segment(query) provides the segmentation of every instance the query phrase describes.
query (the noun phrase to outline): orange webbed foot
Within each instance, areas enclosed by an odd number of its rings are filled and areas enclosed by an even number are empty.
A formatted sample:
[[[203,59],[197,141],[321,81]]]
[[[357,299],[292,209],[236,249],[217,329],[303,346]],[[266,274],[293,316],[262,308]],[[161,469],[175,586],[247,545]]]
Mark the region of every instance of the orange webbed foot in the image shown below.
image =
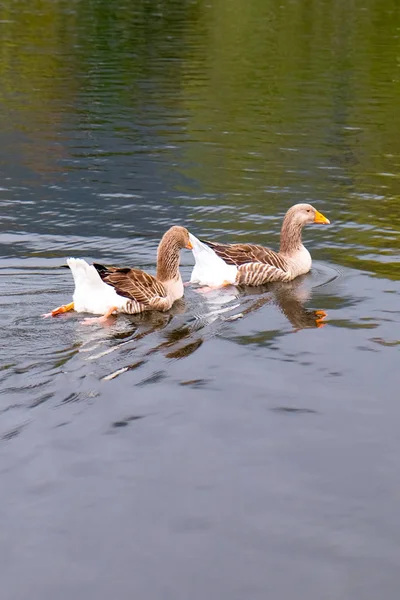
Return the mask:
[[[99,324],[109,325],[113,322],[110,318],[115,311],[118,310],[117,307],[113,306],[115,307],[110,307],[105,314],[99,317],[86,318],[80,323],[83,325],[89,325],[98,323]]]
[[[64,305],[60,306],[48,313],[41,315],[45,318],[47,318],[52,316],[54,317],[60,314],[74,310],[74,302]]]

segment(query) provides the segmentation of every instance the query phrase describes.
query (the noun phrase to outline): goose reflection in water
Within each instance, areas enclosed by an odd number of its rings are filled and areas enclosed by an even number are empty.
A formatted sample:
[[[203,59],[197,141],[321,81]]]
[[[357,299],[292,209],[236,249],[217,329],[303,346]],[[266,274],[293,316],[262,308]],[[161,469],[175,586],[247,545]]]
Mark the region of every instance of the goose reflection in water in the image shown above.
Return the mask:
[[[173,328],[165,327],[162,336],[166,339],[147,353],[150,354],[160,351],[164,352],[167,358],[182,358],[188,356],[194,352],[208,339],[218,334],[223,324],[227,324],[243,318],[248,314],[257,311],[267,304],[271,304],[279,308],[291,324],[295,331],[308,328],[320,328],[327,324],[323,321],[327,315],[326,311],[306,308],[304,304],[310,300],[312,293],[312,289],[306,287],[305,282],[307,275],[289,283],[277,283],[257,288],[227,288],[206,293],[198,292],[193,288],[195,295],[195,301],[191,303],[192,313],[190,319],[186,319]]]
[[[192,289],[196,294],[196,300],[193,304],[191,318],[173,328],[165,327],[162,333],[164,340],[149,351],[147,355],[159,352],[164,353],[166,358],[171,359],[183,358],[189,356],[202,346],[205,341],[219,333],[222,325],[242,318],[248,314],[258,310],[267,304],[275,305],[286,317],[296,331],[307,328],[320,328],[327,324],[323,321],[327,315],[326,311],[309,309],[304,306],[310,298],[313,291],[304,285],[304,278],[299,278],[291,283],[277,283],[258,288],[238,288],[226,289],[205,293],[196,293],[196,288]]]
[[[306,308],[304,304],[312,298],[312,288],[306,286],[308,276],[304,275],[291,282],[285,283],[273,283],[257,287],[225,288],[217,291],[203,292],[200,288],[198,292],[205,298],[209,297],[209,303],[213,310],[209,312],[213,319],[217,311],[215,309],[218,304],[226,306],[229,302],[236,301],[236,306],[242,308],[238,314],[227,317],[223,320],[233,321],[259,309],[266,304],[273,304],[281,311],[296,330],[308,328],[320,328],[327,324],[323,321],[327,316],[326,312],[320,309],[316,310]]]
[[[305,298],[298,294],[300,288],[293,289],[293,282],[286,291],[283,285],[279,285],[274,292],[274,297],[275,303],[297,331],[306,328],[321,328],[328,324],[324,321],[328,314],[322,309],[313,310],[305,308],[304,303],[309,300],[309,294]]]
[[[101,339],[97,338],[99,345],[105,344],[108,348],[103,352],[94,355],[92,359],[120,350],[124,347],[133,361],[107,375],[107,380],[125,372],[136,369],[149,361],[155,354],[162,354],[168,360],[182,359],[193,354],[209,339],[220,333],[222,327],[261,309],[265,305],[269,304],[278,308],[291,324],[295,331],[307,328],[319,328],[324,327],[325,311],[305,308],[305,303],[309,301],[312,295],[312,288],[307,285],[307,276],[288,283],[276,283],[256,288],[226,288],[205,293],[193,287],[187,288],[186,297],[176,302],[168,312],[149,312],[133,316],[110,317],[100,328],[108,334]],[[96,340],[87,338],[83,346]],[[88,333],[88,327],[80,329]],[[121,356],[126,356],[125,351]],[[120,323],[121,329],[117,328]]]
[[[100,327],[93,328],[83,327],[76,328],[76,334],[80,345],[79,352],[87,352],[91,354],[90,359],[98,358],[126,346],[130,350],[137,347],[140,342],[149,336],[155,335],[169,325],[175,317],[186,312],[186,304],[183,298],[175,302],[169,311],[164,312],[150,311],[135,315],[130,315],[110,316],[99,323]],[[97,350],[103,346],[107,346],[103,352],[97,353]],[[92,354],[94,350],[96,353]]]
[[[321,328],[328,324],[324,321],[327,316],[326,311],[319,309],[315,310],[306,308],[304,304],[311,299],[312,293],[312,289],[308,288],[304,285],[307,278],[307,274],[289,283],[276,283],[256,288],[241,288],[242,295],[247,296],[263,295],[263,298],[255,301],[249,308],[241,313],[246,314],[260,308],[265,304],[270,303],[275,305],[285,316],[292,325],[295,331],[308,328]]]

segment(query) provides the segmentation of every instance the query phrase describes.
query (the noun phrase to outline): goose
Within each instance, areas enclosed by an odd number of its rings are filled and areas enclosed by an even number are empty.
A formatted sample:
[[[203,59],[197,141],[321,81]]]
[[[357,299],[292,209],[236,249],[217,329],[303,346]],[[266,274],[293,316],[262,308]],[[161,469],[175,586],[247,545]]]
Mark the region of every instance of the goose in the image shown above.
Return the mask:
[[[151,310],[164,312],[170,309],[174,302],[183,296],[184,288],[179,269],[180,255],[180,250],[184,248],[192,249],[188,230],[180,226],[173,226],[164,235],[159,244],[157,254],[157,271],[155,276],[137,268],[127,268],[109,267],[96,263],[91,265],[83,259],[77,258],[67,258],[67,264],[71,270],[75,286],[72,302],[57,308],[43,316],[55,316],[72,310],[100,315],[100,319],[90,319],[104,322],[111,314],[116,313],[136,314]]]
[[[302,242],[302,230],[305,225],[313,223],[324,224],[330,224],[329,220],[311,205],[302,203],[292,206],[287,212],[284,218],[280,238],[280,248],[278,252],[260,245],[243,243],[229,244],[207,241],[201,241],[189,232],[189,236],[195,260],[195,265],[191,275],[190,282],[216,288],[227,285],[259,286],[271,282],[288,282],[303,274],[307,273],[311,268],[312,262],[311,255]]]

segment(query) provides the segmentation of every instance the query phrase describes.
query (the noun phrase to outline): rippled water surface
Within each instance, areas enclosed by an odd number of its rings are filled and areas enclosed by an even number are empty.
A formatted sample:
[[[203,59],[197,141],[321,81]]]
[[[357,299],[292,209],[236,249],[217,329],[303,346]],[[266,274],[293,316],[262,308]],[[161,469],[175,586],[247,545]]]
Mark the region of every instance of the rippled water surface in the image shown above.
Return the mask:
[[[400,581],[398,566],[400,477],[399,395],[400,305],[400,170],[400,9],[396,1],[233,0],[142,2],[90,0],[6,0],[0,4],[0,286],[2,334],[0,353],[0,568],[2,595],[6,600],[51,599],[107,600],[111,597],[159,600],[271,598],[397,600]],[[305,239],[314,261],[311,273],[293,282],[257,289],[214,291],[204,295],[191,285],[168,313],[116,318],[107,326],[82,326],[83,315],[72,313],[43,321],[41,314],[69,300],[73,290],[71,273],[62,266],[71,255],[109,264],[133,265],[154,272],[157,243],[170,224],[184,224],[198,236],[228,241],[249,241],[277,247],[282,216],[294,202],[312,202],[333,224],[306,228]],[[191,252],[182,252],[182,276],[188,282],[193,264]],[[322,328],[316,310],[328,315]]]

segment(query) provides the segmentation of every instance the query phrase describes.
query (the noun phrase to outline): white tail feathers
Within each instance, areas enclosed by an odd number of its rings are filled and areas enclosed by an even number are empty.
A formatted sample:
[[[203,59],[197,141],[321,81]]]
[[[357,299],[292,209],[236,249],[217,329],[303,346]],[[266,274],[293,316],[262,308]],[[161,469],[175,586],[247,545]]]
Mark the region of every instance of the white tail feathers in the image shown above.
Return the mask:
[[[86,288],[96,288],[101,290],[105,284],[101,279],[97,271],[93,265],[89,265],[84,259],[74,258],[68,258],[67,263],[72,273],[75,283],[76,291],[83,286]]]
[[[193,247],[192,249],[195,260],[195,265],[191,277],[191,282],[211,286],[219,286],[227,282],[234,284],[236,280],[237,268],[235,265],[229,265],[221,258],[208,246],[204,244],[193,235],[189,233],[190,241]]]
[[[128,299],[117,295],[114,288],[103,282],[100,276],[94,266],[87,263],[85,260],[77,258],[68,258],[67,263],[70,268],[74,279],[75,287],[73,298],[75,311],[80,312],[86,312],[96,314],[102,314],[106,313],[108,309],[114,306],[121,309],[125,307]]]

